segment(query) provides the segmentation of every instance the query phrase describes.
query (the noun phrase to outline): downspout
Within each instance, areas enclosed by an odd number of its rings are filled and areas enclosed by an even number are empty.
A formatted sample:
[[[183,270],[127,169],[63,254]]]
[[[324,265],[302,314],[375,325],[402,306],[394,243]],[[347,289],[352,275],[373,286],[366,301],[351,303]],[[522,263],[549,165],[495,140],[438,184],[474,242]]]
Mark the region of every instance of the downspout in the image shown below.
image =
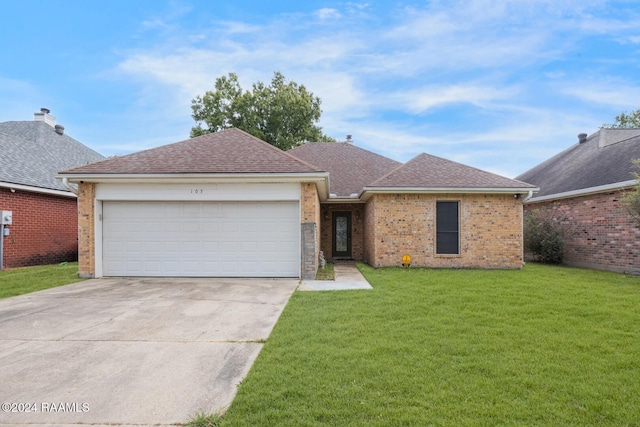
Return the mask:
[[[63,185],[71,192],[77,195],[78,193],[77,188],[74,187],[68,183],[68,179],[67,177],[63,177],[62,180]]]
[[[531,190],[529,190],[527,196],[523,199],[523,203],[525,203],[533,197],[533,191]]]
[[[1,224],[1,220],[0,222],[0,270],[3,270],[3,259],[4,253],[3,255],[4,236],[4,224]]]

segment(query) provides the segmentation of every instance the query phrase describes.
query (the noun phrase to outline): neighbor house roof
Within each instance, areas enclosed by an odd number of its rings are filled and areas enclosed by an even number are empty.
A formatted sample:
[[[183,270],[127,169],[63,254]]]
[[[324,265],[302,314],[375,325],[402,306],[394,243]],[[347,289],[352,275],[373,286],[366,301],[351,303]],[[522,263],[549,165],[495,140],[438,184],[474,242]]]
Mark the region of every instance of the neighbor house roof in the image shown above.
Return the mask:
[[[319,172],[317,168],[237,128],[232,128],[204,135],[183,141],[119,157],[112,158],[96,163],[63,171],[60,175],[113,174],[153,175],[160,174],[236,174],[307,173]]]
[[[603,129],[586,138],[517,177],[517,179],[532,183],[540,187],[540,191],[532,201],[582,194],[628,185],[634,181],[632,160],[640,158],[640,129]]]
[[[334,143],[310,142],[290,150],[289,153],[330,173],[330,193],[334,194],[339,197],[349,197],[360,192],[363,187],[400,165],[401,163],[383,156],[345,142]]]
[[[462,164],[428,154],[422,153],[368,185],[365,189],[402,188],[414,188],[438,190],[455,189],[476,190],[495,190],[499,189],[519,191],[526,190],[534,190],[536,186],[519,181],[511,179]]]
[[[68,188],[56,178],[58,171],[104,159],[104,157],[81,143],[65,134],[63,127],[54,128],[55,118],[48,116],[49,121],[10,121],[0,123],[0,183],[4,186],[25,186],[39,189],[69,192]]]

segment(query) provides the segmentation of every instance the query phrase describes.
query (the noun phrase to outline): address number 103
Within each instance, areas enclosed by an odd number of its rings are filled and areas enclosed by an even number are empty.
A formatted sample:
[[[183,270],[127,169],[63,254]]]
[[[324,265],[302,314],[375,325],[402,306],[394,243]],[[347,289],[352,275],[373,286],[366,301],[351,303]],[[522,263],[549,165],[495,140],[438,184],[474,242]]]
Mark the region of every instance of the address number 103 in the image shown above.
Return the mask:
[[[193,188],[190,190],[190,194],[202,194],[204,193],[204,189],[198,188]]]

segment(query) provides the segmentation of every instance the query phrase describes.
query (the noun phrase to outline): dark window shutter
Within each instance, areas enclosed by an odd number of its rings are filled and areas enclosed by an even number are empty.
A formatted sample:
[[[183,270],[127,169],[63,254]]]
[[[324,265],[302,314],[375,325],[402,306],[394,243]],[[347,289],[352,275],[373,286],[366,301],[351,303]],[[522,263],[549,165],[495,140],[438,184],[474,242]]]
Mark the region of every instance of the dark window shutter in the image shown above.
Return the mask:
[[[436,254],[459,254],[459,202],[455,201],[450,201],[442,202],[438,201],[436,207]]]

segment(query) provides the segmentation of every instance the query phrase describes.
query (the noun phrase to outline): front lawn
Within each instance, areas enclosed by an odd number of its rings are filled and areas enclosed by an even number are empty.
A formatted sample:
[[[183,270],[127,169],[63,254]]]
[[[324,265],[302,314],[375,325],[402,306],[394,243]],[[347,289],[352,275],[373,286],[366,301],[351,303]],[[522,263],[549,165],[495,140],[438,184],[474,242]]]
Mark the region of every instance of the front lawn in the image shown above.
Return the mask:
[[[0,298],[5,298],[72,283],[84,280],[78,277],[78,267],[77,263],[63,263],[61,264],[21,268],[6,270],[0,270]]]
[[[276,425],[281,426],[389,426],[393,425],[438,426],[540,425],[589,426],[640,426],[640,279],[611,273],[528,264],[522,271],[439,270],[359,267],[375,289],[368,291],[295,292],[222,422],[222,426]]]

